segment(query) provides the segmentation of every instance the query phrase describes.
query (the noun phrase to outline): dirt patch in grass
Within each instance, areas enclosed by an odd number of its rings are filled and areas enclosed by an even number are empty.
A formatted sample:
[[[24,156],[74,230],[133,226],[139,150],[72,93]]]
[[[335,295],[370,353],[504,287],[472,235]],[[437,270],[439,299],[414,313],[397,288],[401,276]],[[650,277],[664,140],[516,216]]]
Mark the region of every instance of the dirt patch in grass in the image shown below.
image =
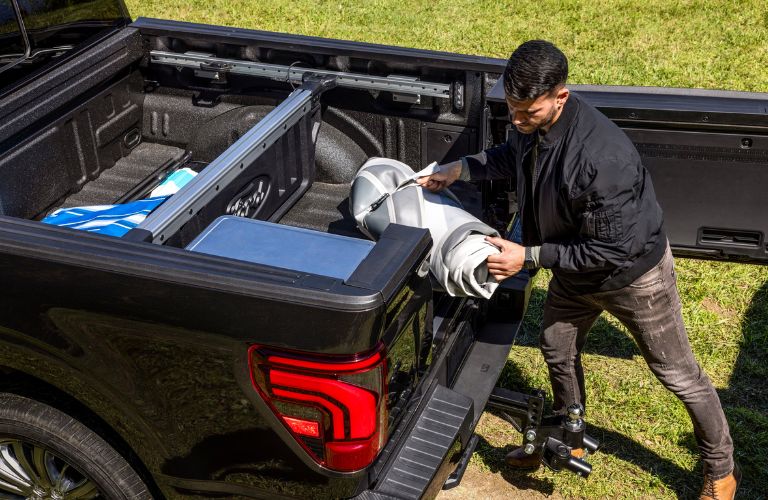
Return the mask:
[[[481,438],[475,453],[459,486],[453,489],[441,492],[437,499],[458,499],[462,498],[481,499],[535,499],[548,498],[563,499],[561,495],[555,491],[555,486],[544,470],[544,466],[537,470],[518,470],[507,466],[504,462],[504,455],[521,444],[521,436],[507,423],[493,413],[484,412],[476,430]]]
[[[715,300],[709,297],[705,297],[701,302],[701,306],[706,310],[726,319],[732,319],[736,317],[737,313],[723,307]]]
[[[507,479],[502,471],[492,472],[481,470],[478,466],[471,464],[467,470],[459,486],[450,490],[443,491],[437,496],[437,500],[464,499],[485,499],[489,500],[520,499],[562,499],[563,497],[556,493],[552,494],[543,492],[538,489],[538,480],[524,481],[512,483]]]

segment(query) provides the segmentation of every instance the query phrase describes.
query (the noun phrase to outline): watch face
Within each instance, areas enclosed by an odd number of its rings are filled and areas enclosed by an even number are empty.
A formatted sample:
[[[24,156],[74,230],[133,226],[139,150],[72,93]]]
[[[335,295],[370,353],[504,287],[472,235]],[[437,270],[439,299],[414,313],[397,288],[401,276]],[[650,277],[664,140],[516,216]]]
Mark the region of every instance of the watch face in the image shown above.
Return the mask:
[[[531,251],[529,247],[525,247],[525,255],[524,259],[523,268],[528,269],[530,269],[534,267],[534,261],[531,255]]]
[[[526,269],[533,269],[535,266],[535,262],[531,255],[530,256],[530,251],[527,247],[526,250],[526,254],[524,260],[523,267]]]

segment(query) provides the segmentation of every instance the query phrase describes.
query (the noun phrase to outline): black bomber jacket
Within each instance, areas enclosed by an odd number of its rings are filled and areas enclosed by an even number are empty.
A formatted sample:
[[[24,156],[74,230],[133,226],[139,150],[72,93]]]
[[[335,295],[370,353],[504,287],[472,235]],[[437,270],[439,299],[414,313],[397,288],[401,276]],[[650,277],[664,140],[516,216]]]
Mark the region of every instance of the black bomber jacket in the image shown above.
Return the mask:
[[[576,94],[571,93],[557,121],[539,142],[536,165],[531,169],[531,152],[536,145],[535,134],[514,133],[506,143],[465,159],[472,180],[511,178],[516,186],[518,203],[522,225],[524,246],[540,246],[539,262],[542,267],[552,269],[553,275],[567,291],[576,294],[615,290],[627,285],[649,270],[661,260],[667,244],[663,228],[662,212],[657,202],[651,179],[631,141],[615,124]],[[536,176],[534,193],[530,189],[533,172]]]

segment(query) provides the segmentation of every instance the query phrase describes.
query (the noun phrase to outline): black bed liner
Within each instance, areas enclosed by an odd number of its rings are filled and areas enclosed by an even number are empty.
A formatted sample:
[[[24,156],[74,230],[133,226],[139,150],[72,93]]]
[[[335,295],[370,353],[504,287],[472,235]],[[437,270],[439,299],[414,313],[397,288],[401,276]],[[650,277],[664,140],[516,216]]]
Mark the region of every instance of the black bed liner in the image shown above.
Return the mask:
[[[114,166],[102,172],[99,177],[84,185],[82,189],[66,198],[60,207],[66,208],[78,206],[109,204],[117,203],[135,188],[143,180],[159,174],[183,158],[185,151],[177,147],[145,142],[138,145],[126,156],[117,161]]]
[[[335,184],[315,182],[296,204],[279,220],[281,224],[310,229],[346,236],[364,238],[363,234],[357,229],[356,222],[349,210],[349,202],[348,197],[350,190],[349,184]]]

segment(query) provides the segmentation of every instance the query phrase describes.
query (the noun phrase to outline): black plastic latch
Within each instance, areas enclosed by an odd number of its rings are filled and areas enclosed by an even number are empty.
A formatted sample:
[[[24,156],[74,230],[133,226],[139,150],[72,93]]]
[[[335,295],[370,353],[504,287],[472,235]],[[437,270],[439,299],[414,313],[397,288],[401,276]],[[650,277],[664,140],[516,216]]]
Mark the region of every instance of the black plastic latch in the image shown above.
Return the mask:
[[[372,212],[378,209],[386,200],[390,195],[390,193],[384,193],[381,197],[376,200],[370,205],[369,210]]]
[[[192,96],[192,101],[194,106],[198,107],[202,107],[211,108],[216,106],[220,101],[221,93],[212,91],[201,91],[197,94]]]
[[[149,231],[145,229],[136,228],[132,228],[125,234],[121,238],[121,239],[134,242],[152,242],[153,234]]]

